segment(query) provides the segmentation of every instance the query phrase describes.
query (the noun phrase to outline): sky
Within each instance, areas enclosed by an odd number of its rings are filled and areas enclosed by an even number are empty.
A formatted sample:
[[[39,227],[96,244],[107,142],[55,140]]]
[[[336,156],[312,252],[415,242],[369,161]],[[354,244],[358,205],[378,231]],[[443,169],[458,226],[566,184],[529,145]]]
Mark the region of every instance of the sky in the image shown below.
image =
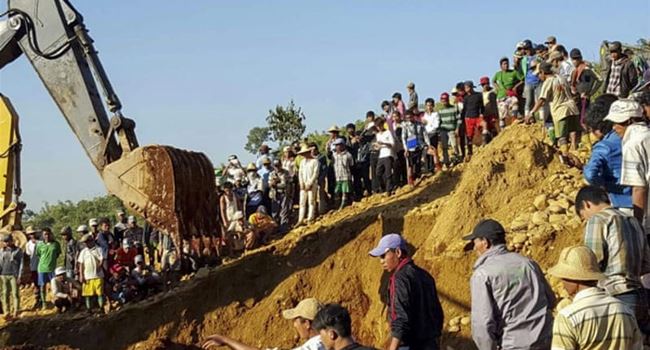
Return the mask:
[[[163,144],[205,152],[216,165],[230,154],[239,154],[245,161],[253,158],[243,150],[248,130],[256,126],[263,126],[269,109],[293,101],[305,111],[308,131],[324,130],[333,124],[341,125],[364,117],[367,110],[379,110],[379,103],[397,91],[406,96],[406,83],[413,81],[421,99],[438,96],[459,81],[494,75],[501,56],[511,56],[516,42],[528,38],[540,44],[550,34],[569,49],[579,47],[586,59],[596,59],[601,40],[633,42],[640,38],[650,38],[650,0],[621,2],[607,1],[529,1],[525,2],[481,1],[288,0],[263,1],[231,0],[158,1],[152,0],[106,1],[72,0],[73,5],[82,13],[105,69],[122,103],[124,115],[134,119],[140,144]],[[23,141],[22,168],[23,199],[32,210],[38,210],[45,202],[54,203],[60,200],[78,200],[106,194],[101,179],[25,57],[21,58],[0,70],[0,93],[10,98],[21,119],[20,129]]]

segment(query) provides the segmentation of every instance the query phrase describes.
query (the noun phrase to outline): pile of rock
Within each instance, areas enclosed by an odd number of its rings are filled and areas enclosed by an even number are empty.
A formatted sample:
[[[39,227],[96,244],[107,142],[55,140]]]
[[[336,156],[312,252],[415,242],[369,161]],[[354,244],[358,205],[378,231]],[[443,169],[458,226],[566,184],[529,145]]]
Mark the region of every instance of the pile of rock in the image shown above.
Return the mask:
[[[456,333],[460,332],[463,327],[467,327],[471,324],[471,320],[469,315],[461,315],[459,316],[453,317],[448,323],[447,331],[450,333]]]

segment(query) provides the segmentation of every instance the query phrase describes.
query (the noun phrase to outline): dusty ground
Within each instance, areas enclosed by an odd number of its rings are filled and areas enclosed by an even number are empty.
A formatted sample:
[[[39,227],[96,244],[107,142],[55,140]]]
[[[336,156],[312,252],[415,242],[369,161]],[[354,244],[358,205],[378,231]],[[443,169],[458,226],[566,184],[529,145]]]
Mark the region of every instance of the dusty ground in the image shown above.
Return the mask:
[[[510,230],[509,238],[513,248],[532,257],[545,269],[554,263],[562,247],[580,241],[581,222],[573,214],[570,200],[581,183],[580,173],[562,166],[551,148],[543,142],[539,126],[513,126],[476,154],[471,162],[453,171],[426,179],[415,188],[404,188],[394,197],[373,196],[340,212],[329,214],[311,226],[299,228],[271,245],[249,253],[241,259],[211,271],[204,271],[172,292],[102,317],[25,315],[20,321],[1,327],[0,344],[43,347],[97,349],[193,349],[209,334],[218,332],[230,335],[253,345],[291,347],[297,340],[289,322],[282,319],[279,312],[305,297],[314,296],[322,300],[342,303],[352,311],[354,332],[361,342],[378,347],[384,346],[386,331],[383,287],[387,279],[376,260],[366,255],[383,233],[402,232],[413,248],[415,261],[429,270],[436,279],[446,316],[444,343],[448,349],[473,349],[467,318],[469,311],[469,278],[475,255],[463,251],[462,237],[482,218],[489,217],[499,220]]]

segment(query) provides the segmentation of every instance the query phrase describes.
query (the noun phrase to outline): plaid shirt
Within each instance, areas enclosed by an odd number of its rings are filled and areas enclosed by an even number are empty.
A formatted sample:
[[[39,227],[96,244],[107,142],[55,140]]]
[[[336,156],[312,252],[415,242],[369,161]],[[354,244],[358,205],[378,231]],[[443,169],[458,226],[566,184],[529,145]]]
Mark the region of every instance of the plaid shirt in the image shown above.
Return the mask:
[[[610,207],[603,210],[593,216],[588,220],[585,230],[585,245],[595,253],[601,270],[608,277],[601,283],[601,287],[606,289],[612,295],[618,295],[641,288],[640,276],[650,271],[650,250],[644,232],[636,218],[624,214],[618,210]]]
[[[609,82],[605,93],[615,94],[613,95],[619,96],[621,87],[621,76],[624,62],[624,58],[620,58],[620,59],[616,61],[612,61],[610,71]]]
[[[335,175],[336,181],[351,181],[351,169],[354,164],[354,160],[352,156],[348,151],[345,151],[340,153],[337,152],[333,153],[334,165]]]
[[[634,316],[634,312],[618,299],[610,296],[604,291],[598,288],[591,288],[580,291],[576,294],[571,304],[559,311],[553,326],[553,335],[552,350],[592,349],[614,350],[625,349],[642,349],[642,337]]]

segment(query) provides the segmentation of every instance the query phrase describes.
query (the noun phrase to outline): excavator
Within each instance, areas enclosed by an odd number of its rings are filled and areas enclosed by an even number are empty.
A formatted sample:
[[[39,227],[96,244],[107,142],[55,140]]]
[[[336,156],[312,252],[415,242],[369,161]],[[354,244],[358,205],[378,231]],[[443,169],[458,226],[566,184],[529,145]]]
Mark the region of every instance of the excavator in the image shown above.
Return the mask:
[[[22,55],[26,56],[96,169],[108,192],[118,197],[125,206],[144,218],[154,227],[171,235],[179,254],[185,240],[216,251],[220,227],[217,221],[218,204],[212,164],[205,154],[162,145],[140,146],[135,133],[135,121],[123,115],[121,103],[100,61],[81,14],[66,0],[8,0],[8,10],[0,16],[8,16],[0,24],[0,69]],[[0,222],[5,229],[19,236],[21,213],[25,205],[19,201],[20,189],[20,136],[18,130],[18,117],[8,98],[1,96],[0,101],[0,153],[0,174],[6,174],[0,182],[2,189]]]

